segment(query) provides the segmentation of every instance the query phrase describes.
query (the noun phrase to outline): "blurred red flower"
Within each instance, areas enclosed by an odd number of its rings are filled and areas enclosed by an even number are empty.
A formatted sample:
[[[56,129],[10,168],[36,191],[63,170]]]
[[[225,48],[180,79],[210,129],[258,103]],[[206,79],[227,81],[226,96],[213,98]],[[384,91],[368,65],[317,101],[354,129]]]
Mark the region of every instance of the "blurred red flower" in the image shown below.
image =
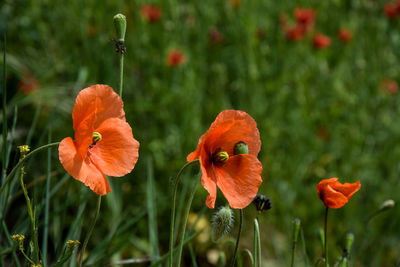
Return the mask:
[[[382,86],[385,91],[386,91],[391,95],[395,95],[397,93],[398,89],[398,85],[396,81],[392,80],[386,80],[382,82]]]
[[[292,41],[298,41],[302,39],[304,37],[305,33],[304,27],[300,24],[294,25],[296,26],[286,28],[285,31],[286,38]]]
[[[319,33],[315,35],[313,39],[313,44],[316,49],[322,49],[330,46],[331,42],[331,39],[327,36],[320,33]]]
[[[385,16],[389,19],[395,19],[399,14],[399,10],[400,3],[396,4],[391,2],[389,2],[385,4],[384,8],[384,12]]]
[[[210,29],[208,33],[209,34],[209,38],[212,44],[217,44],[222,42],[224,37],[215,27],[214,27],[210,28]]]
[[[361,186],[360,181],[353,183],[347,183],[341,184],[336,177],[335,178],[325,179],[319,182],[317,186],[317,189],[319,197],[324,203],[326,207],[336,209],[343,207],[349,200],[353,194],[359,190]]]
[[[201,182],[203,186],[209,193],[207,197],[206,204],[209,208],[214,208],[217,194],[217,185],[222,192],[232,208],[243,209],[251,203],[256,195],[262,182],[261,174],[262,170],[262,166],[257,157],[261,147],[260,135],[256,123],[252,117],[245,112],[236,110],[225,110],[220,113],[210,127],[208,131],[200,137],[196,150],[188,155],[187,161],[192,161],[199,158],[202,172]],[[247,153],[237,153],[236,147],[242,143],[248,148]]]
[[[178,66],[182,64],[186,61],[186,57],[183,53],[176,49],[171,49],[173,50],[170,50],[166,60],[166,65],[169,66]]]
[[[99,195],[104,195],[111,191],[107,178],[105,174],[112,176],[119,177],[123,176],[131,172],[135,165],[138,159],[139,142],[134,139],[130,125],[126,122],[125,115],[123,108],[123,103],[119,95],[114,92],[112,88],[106,85],[97,84],[84,89],[78,94],[72,113],[73,123],[73,128],[75,132],[74,140],[70,137],[65,138],[60,142],[59,149],[59,159],[65,170],[74,178],[89,186],[92,191]]]
[[[39,87],[39,83],[37,79],[33,77],[31,73],[29,72],[27,72],[23,73],[22,77],[18,84],[18,90],[25,94],[29,94],[38,89]]]
[[[296,8],[294,11],[294,16],[298,24],[302,25],[303,26],[305,31],[307,31],[311,28],[313,27],[315,21],[316,15],[316,11],[313,9]]]
[[[141,14],[146,21],[152,23],[158,21],[161,17],[162,13],[161,9],[156,6],[152,5],[143,5],[141,9]]]
[[[341,28],[338,33],[338,36],[342,43],[348,43],[350,42],[352,38],[352,34],[348,29],[342,28]]]

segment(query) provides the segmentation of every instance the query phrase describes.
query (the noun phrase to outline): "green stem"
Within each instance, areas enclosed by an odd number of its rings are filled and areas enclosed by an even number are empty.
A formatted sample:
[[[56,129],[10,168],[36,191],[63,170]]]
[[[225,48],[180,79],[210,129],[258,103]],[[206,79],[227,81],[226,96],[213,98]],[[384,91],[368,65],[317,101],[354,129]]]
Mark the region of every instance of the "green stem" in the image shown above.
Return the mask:
[[[100,211],[101,201],[101,197],[99,194],[97,204],[96,211],[95,215],[92,221],[92,223],[86,236],[80,253],[79,266],[81,267],[82,265],[83,260],[83,256],[89,240],[92,233]]]
[[[61,143],[59,142],[55,142],[57,143],[53,143],[45,145],[36,149],[29,153],[22,159],[20,159],[20,160],[16,166],[15,166],[7,177],[3,184],[1,185],[0,192],[0,196],[4,190],[6,186],[10,181],[16,173],[21,167],[27,159],[28,159],[35,154],[43,150],[53,147],[57,146]]]
[[[193,164],[198,162],[200,160],[195,160],[193,161],[187,162],[180,170],[177,175],[174,182],[174,188],[172,202],[171,218],[170,233],[170,241],[169,252],[170,250],[169,259],[169,266],[172,267],[173,265],[173,254],[174,232],[174,224],[176,204],[176,195],[179,182],[181,176],[184,170],[185,169],[189,166]]]
[[[236,243],[234,252],[231,264],[231,267],[234,267],[234,265],[236,261],[237,255],[240,239],[242,229],[243,219],[243,209],[238,210],[240,211],[239,224],[239,228]]]
[[[23,249],[20,249],[20,251],[23,255],[26,260],[33,266],[37,266],[36,265],[26,254]]]
[[[260,267],[262,266],[261,261],[261,244],[260,237],[259,226],[257,218],[255,218],[254,221],[254,244],[255,258],[255,262],[257,262],[257,266]]]
[[[122,99],[123,85],[123,78],[124,62],[124,54],[125,53],[121,52],[120,57],[120,73],[119,90],[119,95]]]
[[[31,223],[31,227],[33,243],[34,248],[33,252],[34,256],[34,261],[37,265],[39,262],[39,250],[38,239],[38,235],[35,223],[35,216],[33,212],[32,205],[27,191],[23,180],[24,173],[25,167],[24,165],[21,166],[20,175],[20,182],[22,190],[26,200],[28,211]],[[22,161],[22,159],[19,160]]]
[[[47,267],[47,260],[48,232],[49,216],[50,194],[50,187],[51,173],[50,175],[51,169],[51,149],[48,149],[47,158],[47,166],[46,183],[45,200],[44,221],[44,225],[43,234],[42,247],[43,265]],[[51,140],[51,129],[49,129],[48,141],[50,144]]]
[[[188,201],[186,204],[186,208],[184,216],[183,227],[181,236],[181,240],[179,244],[178,257],[177,262],[177,266],[180,266],[181,261],[181,257],[183,248],[183,244],[185,235],[187,221],[190,210],[191,204],[192,202],[199,183],[199,180],[201,179],[196,179],[195,182],[195,184],[191,193]]]
[[[3,125],[2,129],[3,133],[3,146],[2,150],[3,154],[2,171],[3,172],[2,177],[2,182],[6,172],[6,160],[8,152],[7,151],[7,121],[6,90],[6,36],[4,33],[3,39],[4,43],[3,60],[3,74],[2,99],[3,109],[2,107],[3,119]]]
[[[330,208],[326,207],[325,215],[324,232],[324,256],[325,262],[324,266],[327,267],[328,267],[328,258],[327,239],[327,230],[328,214],[329,209]]]

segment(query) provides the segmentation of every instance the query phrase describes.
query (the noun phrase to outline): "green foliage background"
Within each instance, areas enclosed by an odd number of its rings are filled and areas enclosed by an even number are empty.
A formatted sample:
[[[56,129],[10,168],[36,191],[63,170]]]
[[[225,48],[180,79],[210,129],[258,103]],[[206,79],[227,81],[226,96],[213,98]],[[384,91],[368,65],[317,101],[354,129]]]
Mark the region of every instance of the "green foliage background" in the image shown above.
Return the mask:
[[[71,113],[76,95],[82,89],[95,83],[105,83],[117,89],[119,75],[118,58],[113,46],[114,31],[112,19],[116,13],[125,13],[128,22],[125,59],[124,100],[127,120],[132,126],[135,138],[140,141],[140,158],[133,172],[124,178],[111,178],[113,192],[107,195],[89,247],[88,263],[104,264],[118,259],[150,256],[167,253],[168,247],[170,206],[172,186],[170,182],[218,113],[225,109],[238,109],[246,111],[257,121],[262,141],[262,149],[259,156],[264,168],[261,192],[272,199],[273,209],[259,216],[264,263],[274,266],[288,266],[290,257],[292,220],[297,217],[301,219],[309,262],[314,263],[323,254],[316,230],[323,225],[324,206],[316,194],[316,184],[323,178],[339,177],[342,182],[361,181],[362,188],[343,209],[331,211],[329,222],[329,247],[332,262],[341,255],[347,232],[354,232],[355,240],[351,261],[355,266],[393,266],[400,261],[400,215],[398,206],[366,224],[364,220],[388,198],[399,202],[400,123],[396,123],[400,113],[399,94],[392,95],[383,89],[381,82],[400,79],[400,19],[388,20],[382,13],[384,2],[371,0],[291,1],[266,1],[244,0],[234,9],[229,1],[150,1],[162,9],[162,20],[151,24],[144,21],[140,14],[141,6],[148,1],[69,1],[7,0],[0,4],[0,34],[7,33],[7,108],[10,133],[16,106],[18,114],[12,142],[10,167],[17,163],[16,145],[29,144],[34,148],[47,143],[49,128],[54,142],[73,134]],[[66,175],[58,159],[58,152],[53,148],[51,170],[52,196],[50,210],[49,260],[54,261],[66,239],[83,239],[95,206],[95,195],[80,183]],[[288,42],[279,23],[280,14],[287,14],[292,21],[293,9],[301,6],[315,9],[318,13],[313,32],[321,32],[331,37],[333,45],[317,52],[312,45],[312,32],[299,42]],[[11,233],[28,233],[29,220],[18,183],[13,183],[5,221]],[[36,184],[28,190],[38,208],[39,223],[43,220],[43,211],[40,207],[45,191],[46,153],[42,153],[29,162],[25,181]],[[198,263],[202,266],[208,265],[207,256],[212,248],[231,254],[232,247],[208,242],[192,242]],[[245,223],[241,247],[252,249],[252,220],[257,214],[250,205],[245,211]],[[27,71],[39,81],[39,89],[28,95],[18,92],[18,83]],[[167,67],[164,60],[172,48],[180,49],[187,57],[186,63],[178,67]],[[202,187],[196,194],[192,209],[196,213],[203,211],[208,220],[214,211],[203,208],[207,194]],[[185,176],[179,202],[184,204],[186,191],[193,179],[198,179],[198,168]],[[342,26],[354,32],[350,44],[342,44],[336,34]],[[208,33],[211,27],[217,28],[224,36],[222,43],[211,44]],[[304,256],[300,245],[297,256],[298,265],[302,266]],[[184,250],[185,264],[190,267],[189,250]],[[225,205],[225,200],[219,191],[217,205]],[[255,36],[258,28],[264,32],[262,39]],[[149,177],[154,177],[154,184],[148,184]],[[236,227],[231,238],[236,236]]]

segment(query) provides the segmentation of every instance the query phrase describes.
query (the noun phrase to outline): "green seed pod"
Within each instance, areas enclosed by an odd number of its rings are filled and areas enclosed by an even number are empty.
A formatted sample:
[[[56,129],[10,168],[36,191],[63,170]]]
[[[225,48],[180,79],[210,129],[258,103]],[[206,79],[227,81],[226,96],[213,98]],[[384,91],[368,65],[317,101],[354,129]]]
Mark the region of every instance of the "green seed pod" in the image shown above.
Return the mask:
[[[248,154],[248,146],[245,142],[241,141],[237,143],[236,143],[234,147],[234,155],[244,154]]]
[[[299,218],[295,218],[297,219],[294,219],[293,224],[294,228],[293,226],[293,242],[295,242],[295,244],[298,240],[298,237],[300,229],[301,222]]]
[[[220,239],[225,235],[229,233],[233,225],[234,219],[232,210],[228,207],[222,207],[213,215],[211,223],[212,241],[216,242]]]
[[[116,32],[117,40],[120,41],[124,42],[125,38],[126,28],[126,17],[122,14],[116,14],[113,19]]]

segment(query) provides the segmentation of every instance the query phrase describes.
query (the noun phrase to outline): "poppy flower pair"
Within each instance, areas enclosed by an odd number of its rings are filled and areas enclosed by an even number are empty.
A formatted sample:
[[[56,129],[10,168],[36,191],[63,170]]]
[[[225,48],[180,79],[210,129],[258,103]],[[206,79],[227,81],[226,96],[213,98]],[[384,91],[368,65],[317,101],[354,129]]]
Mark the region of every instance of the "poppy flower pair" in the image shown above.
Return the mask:
[[[360,181],[353,183],[347,183],[341,184],[336,177],[335,178],[325,179],[318,183],[317,188],[318,193],[319,197],[324,203],[326,207],[336,209],[343,207],[350,199],[354,193],[355,194],[361,187]]]
[[[130,173],[134,167],[138,159],[139,142],[134,139],[130,125],[126,122],[122,99],[115,93],[110,86],[97,84],[84,89],[78,94],[72,113],[73,123],[73,128],[75,132],[74,140],[70,137],[66,137],[60,142],[59,149],[59,159],[66,171],[74,178],[89,186],[92,191],[99,195],[104,195],[111,191],[109,184],[105,175],[120,177]]]

